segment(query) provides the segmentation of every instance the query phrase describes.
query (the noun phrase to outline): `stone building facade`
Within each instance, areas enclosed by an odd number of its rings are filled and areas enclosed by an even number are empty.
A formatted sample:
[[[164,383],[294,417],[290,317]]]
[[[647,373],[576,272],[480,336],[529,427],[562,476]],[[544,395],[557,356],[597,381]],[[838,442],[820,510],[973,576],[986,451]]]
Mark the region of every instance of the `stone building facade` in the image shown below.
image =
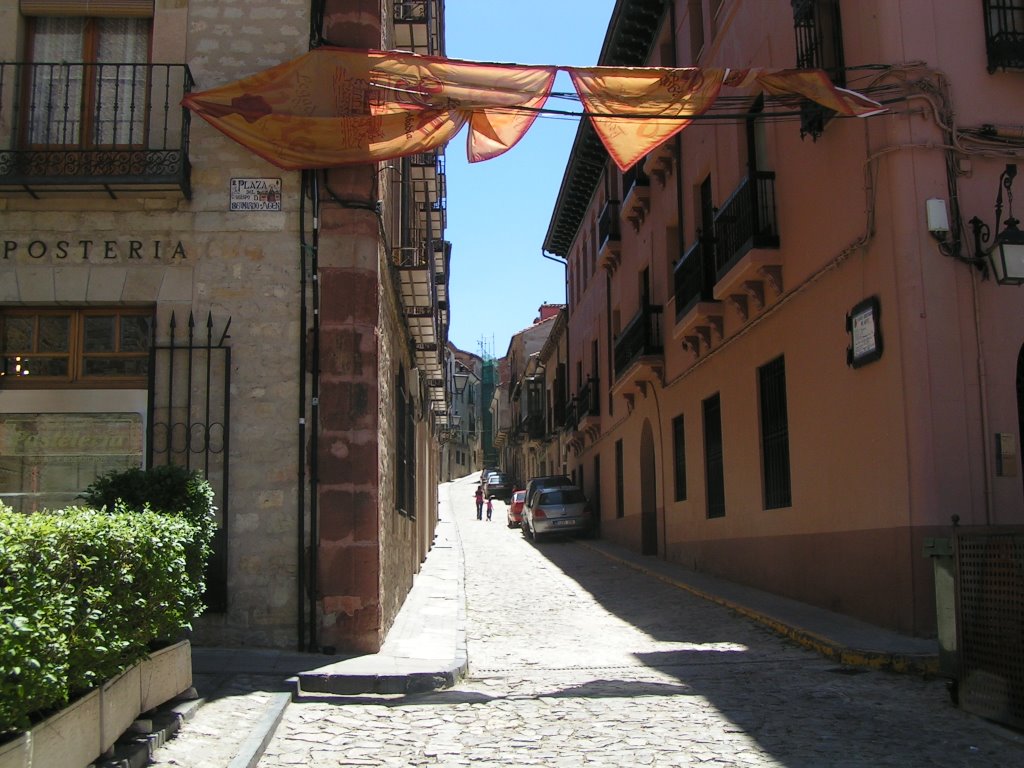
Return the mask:
[[[324,42],[363,48],[398,47],[442,54],[443,2],[144,0],[115,3],[4,1],[0,6],[0,50],[5,74],[0,95],[0,211],[4,245],[0,260],[0,501],[25,510],[69,504],[97,473],[126,466],[175,462],[204,471],[216,490],[220,529],[208,592],[211,608],[194,629],[197,643],[373,651],[383,640],[432,541],[436,519],[437,437],[448,416],[442,356],[447,334],[447,274],[452,250],[445,240],[442,153],[393,163],[318,171],[281,171],[188,115],[179,103],[185,92],[226,84],[293,58]],[[439,288],[424,297],[411,288],[424,273]],[[414,259],[394,245],[416,241]],[[427,208],[412,212],[417,195]]]

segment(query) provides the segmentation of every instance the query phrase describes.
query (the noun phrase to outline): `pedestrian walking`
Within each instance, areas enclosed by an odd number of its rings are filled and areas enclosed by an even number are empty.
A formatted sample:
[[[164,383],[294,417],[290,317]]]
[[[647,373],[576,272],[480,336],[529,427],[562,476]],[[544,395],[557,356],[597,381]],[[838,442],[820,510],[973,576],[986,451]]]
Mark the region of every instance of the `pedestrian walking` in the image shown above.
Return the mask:
[[[476,512],[476,516],[478,520],[482,520],[483,500],[483,493],[482,486],[478,486],[475,493]]]
[[[486,517],[487,521],[491,521],[493,508],[492,498],[488,497],[486,504]]]

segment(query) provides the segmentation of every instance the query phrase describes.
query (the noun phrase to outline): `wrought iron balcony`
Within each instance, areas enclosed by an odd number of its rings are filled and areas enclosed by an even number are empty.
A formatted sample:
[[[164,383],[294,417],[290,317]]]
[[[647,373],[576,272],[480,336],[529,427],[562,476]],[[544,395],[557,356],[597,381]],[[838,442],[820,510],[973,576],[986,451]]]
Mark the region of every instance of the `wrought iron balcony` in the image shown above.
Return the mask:
[[[714,218],[716,238],[715,260],[716,278],[722,278],[750,249],[779,248],[779,242],[775,207],[774,172],[758,171],[745,178],[725,203],[719,208]]]
[[[521,431],[529,440],[541,440],[546,436],[546,432],[544,414],[538,411],[529,411],[522,419],[520,426]]]
[[[567,431],[572,432],[576,430],[578,423],[578,402],[576,397],[572,397],[565,405],[564,410],[564,417],[561,423],[562,427]]]
[[[120,193],[180,191],[187,199],[191,195],[188,155],[190,115],[179,103],[194,85],[188,66],[169,64],[97,64],[0,62],[0,192],[26,194],[36,197],[48,191],[74,192],[101,191],[113,197]]]
[[[992,73],[997,69],[1024,69],[1024,0],[984,0],[987,64],[988,72]]]
[[[675,321],[678,323],[698,302],[714,300],[713,293],[715,277],[712,261],[715,246],[705,238],[699,236],[675,267],[674,276]]]
[[[599,380],[595,378],[589,377],[586,382],[582,385],[577,395],[577,401],[579,405],[579,417],[582,419],[600,415]]]
[[[662,357],[664,352],[662,326],[662,305],[645,305],[623,330],[616,340],[614,352],[614,365],[616,377],[621,377],[634,362],[645,357]]]
[[[598,250],[600,266],[613,272],[618,265],[621,255],[621,232],[620,203],[615,200],[610,200],[605,203],[598,220]]]

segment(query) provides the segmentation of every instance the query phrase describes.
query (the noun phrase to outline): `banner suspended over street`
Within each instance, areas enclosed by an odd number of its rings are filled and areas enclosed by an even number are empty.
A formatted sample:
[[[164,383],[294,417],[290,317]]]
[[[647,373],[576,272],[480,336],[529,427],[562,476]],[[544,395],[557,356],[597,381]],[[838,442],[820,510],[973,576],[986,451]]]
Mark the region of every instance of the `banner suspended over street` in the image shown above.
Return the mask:
[[[880,104],[855,92],[835,87],[821,70],[766,70],[762,69],[567,67],[479,63],[391,51],[359,50],[324,47],[237,82],[185,96],[182,104],[229,137],[280,168],[288,170],[311,169],[377,161],[430,151],[445,144],[468,125],[467,154],[471,163],[503,155],[521,139],[544,108],[558,69],[568,72],[595,131],[620,169],[625,170],[709,109],[724,86],[806,98],[846,116],[867,116],[884,110]]]

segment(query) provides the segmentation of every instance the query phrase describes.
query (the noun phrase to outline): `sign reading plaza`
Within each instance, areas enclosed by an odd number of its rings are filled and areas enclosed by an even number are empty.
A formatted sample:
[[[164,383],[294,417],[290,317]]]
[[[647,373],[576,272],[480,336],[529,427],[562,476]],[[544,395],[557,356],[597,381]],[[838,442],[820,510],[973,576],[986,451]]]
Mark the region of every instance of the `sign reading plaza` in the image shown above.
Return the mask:
[[[230,183],[230,203],[229,210],[234,211],[281,211],[282,182],[280,178],[231,178]]]

